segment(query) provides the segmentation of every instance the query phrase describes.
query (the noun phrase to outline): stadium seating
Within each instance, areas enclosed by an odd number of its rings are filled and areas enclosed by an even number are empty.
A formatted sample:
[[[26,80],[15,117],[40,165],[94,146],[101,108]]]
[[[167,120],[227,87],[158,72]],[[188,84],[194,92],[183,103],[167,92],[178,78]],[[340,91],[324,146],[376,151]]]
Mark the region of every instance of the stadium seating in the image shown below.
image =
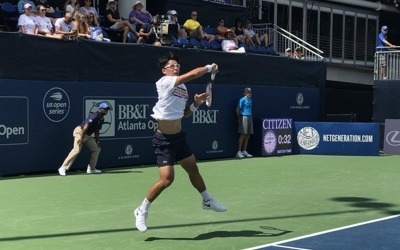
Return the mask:
[[[207,40],[203,39],[202,40],[201,38],[200,43],[204,49],[211,49],[211,45]]]
[[[178,40],[178,45],[179,43],[180,47],[185,48],[193,48],[194,46],[190,44],[189,40],[183,37],[179,37]]]
[[[17,7],[11,3],[7,2],[3,2],[1,5],[2,14],[3,18],[4,21],[8,31],[18,31],[18,26],[17,26],[19,15]]]
[[[190,38],[189,39],[189,43],[195,48],[203,48],[203,47],[198,39],[192,37]]]

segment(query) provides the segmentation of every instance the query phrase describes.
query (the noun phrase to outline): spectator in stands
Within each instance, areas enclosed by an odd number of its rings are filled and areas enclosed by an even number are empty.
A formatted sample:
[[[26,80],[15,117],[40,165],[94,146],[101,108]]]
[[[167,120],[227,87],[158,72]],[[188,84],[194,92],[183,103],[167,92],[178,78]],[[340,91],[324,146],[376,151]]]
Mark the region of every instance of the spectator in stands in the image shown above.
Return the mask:
[[[244,53],[246,52],[244,48],[238,46],[238,40],[235,34],[234,33],[231,29],[227,29],[227,31],[225,34],[225,36],[221,43],[222,50],[226,52],[237,53]]]
[[[101,41],[105,41],[110,42],[111,40],[107,38],[104,37],[102,29],[95,22],[96,19],[94,14],[90,12],[89,13],[86,17],[88,26],[90,31],[90,37],[92,40]]]
[[[294,57],[293,56],[291,48],[287,48],[285,51],[285,56],[290,58]]]
[[[239,122],[238,129],[239,136],[238,145],[238,151],[236,155],[237,158],[252,157],[252,155],[247,152],[247,148],[250,137],[253,133],[252,105],[252,92],[251,88],[244,88],[244,97],[241,98],[238,105],[236,109],[236,113],[238,118],[238,124]]]
[[[216,39],[223,40],[221,39],[225,39],[228,28],[226,26],[225,28],[225,23],[223,18],[221,18],[220,20],[219,18],[219,23],[217,27],[216,26],[215,31]]]
[[[157,18],[154,18],[152,22],[153,23],[144,23],[141,28],[140,27],[139,34],[138,43],[152,44],[153,45],[157,46],[161,46],[161,44],[155,33],[154,29],[154,25],[157,25]]]
[[[143,7],[144,7],[141,1],[136,1],[132,8],[132,10],[129,15],[129,21],[136,26],[136,30],[139,31],[144,24],[147,23],[151,23],[151,22],[153,18],[149,11],[142,11]]]
[[[268,45],[268,34],[266,33],[259,37],[259,35],[253,30],[252,23],[250,20],[247,20],[245,24],[244,33],[246,35],[250,38],[250,44],[256,45],[260,45],[263,43],[264,45]]]
[[[183,37],[187,39],[187,34],[185,30],[179,23],[178,20],[178,14],[175,10],[171,10],[167,12],[169,24],[175,24],[177,25],[178,37]]]
[[[99,174],[102,172],[100,170],[96,169],[97,161],[101,150],[99,138],[100,131],[104,122],[104,116],[107,115],[108,111],[110,108],[108,104],[104,102],[99,104],[99,108],[97,112],[90,114],[89,117],[74,129],[73,134],[74,139],[73,148],[61,166],[58,171],[61,176],[66,176],[66,171],[68,171],[74,162],[74,161],[80,152],[84,143],[92,152],[91,156],[90,161],[87,167],[87,174]],[[90,136],[94,133],[94,137]]]
[[[211,34],[207,34],[206,31],[205,33],[202,26],[197,20],[198,15],[196,11],[192,11],[191,14],[191,18],[187,20],[186,21],[183,25],[183,28],[186,30],[190,37],[196,38],[199,39],[205,39],[209,41],[210,42],[215,39],[215,36]]]
[[[36,12],[37,7],[36,6],[34,2],[29,0],[19,0],[17,4],[18,11],[21,15],[25,13],[25,4],[29,3],[30,4],[32,8],[31,13],[31,15],[34,15]]]
[[[121,42],[125,43],[128,42],[128,34],[130,31],[137,37],[139,37],[139,35],[135,28],[132,26],[128,20],[124,20],[120,15],[116,7],[117,5],[117,1],[113,0],[108,0],[108,2],[106,6],[106,18],[105,23],[108,28],[119,31],[123,31],[123,41]]]
[[[387,49],[386,47],[394,48],[396,46],[392,44],[387,40],[387,36],[388,28],[387,26],[382,26],[381,31],[378,35],[377,38],[377,51],[386,51]],[[382,54],[379,54],[380,74],[382,78],[383,79],[387,79],[387,68],[386,57],[385,53],[381,53]]]
[[[80,11],[80,5],[78,1],[79,0],[67,0],[65,3],[64,7],[64,11],[66,12],[70,12],[72,15],[73,19],[75,19]]]
[[[235,26],[230,29],[233,30],[237,38],[239,43],[245,43],[246,41],[246,36],[249,41],[250,39],[250,38],[244,34],[244,29],[242,25],[242,21],[239,19],[238,18],[235,22]]]
[[[32,14],[32,5],[29,3],[25,3],[24,6],[25,13],[19,16],[18,22],[18,26],[21,33],[28,34],[35,34],[35,31],[37,26],[34,20],[35,17]]]
[[[76,37],[78,34],[78,32],[74,23],[73,22],[72,17],[72,13],[68,12],[66,12],[64,17],[56,20],[55,27],[56,32],[55,33],[63,37],[69,38]]]
[[[91,38],[90,33],[89,25],[88,25],[86,16],[85,16],[80,12],[79,12],[74,21],[74,24],[77,29],[77,31],[78,37],[86,39],[90,39]]]
[[[61,18],[62,16],[59,11],[58,13],[47,1],[48,0],[36,0],[38,7],[39,8],[39,5],[42,5],[46,10],[45,16],[50,18],[50,19],[53,25],[54,24],[57,18]],[[39,11],[39,9],[37,10]],[[41,13],[37,13],[39,14]]]
[[[95,18],[94,19],[95,24],[98,25],[100,24],[99,17],[99,15],[97,11],[94,7],[91,6],[92,0],[84,0],[84,6],[80,8],[80,12],[86,17],[88,17],[89,13],[91,13],[93,14]]]
[[[305,59],[304,54],[302,52],[300,47],[296,47],[293,54],[293,58],[298,59]]]
[[[49,17],[46,16],[46,7],[43,5],[38,5],[37,7],[38,15],[34,19],[34,20],[36,24],[36,29],[35,34],[43,35],[45,36],[54,37],[53,34],[53,25]]]

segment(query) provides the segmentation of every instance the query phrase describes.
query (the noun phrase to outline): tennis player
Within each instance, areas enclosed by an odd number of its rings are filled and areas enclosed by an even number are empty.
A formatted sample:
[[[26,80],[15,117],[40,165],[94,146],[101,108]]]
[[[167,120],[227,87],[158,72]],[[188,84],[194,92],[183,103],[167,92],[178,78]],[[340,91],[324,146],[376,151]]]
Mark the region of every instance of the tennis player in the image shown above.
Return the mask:
[[[206,73],[218,73],[218,67],[215,63],[201,67],[196,68],[180,76],[180,66],[178,58],[171,53],[169,55],[159,59],[158,64],[164,76],[156,82],[156,86],[158,94],[158,101],[153,108],[153,112],[152,117],[158,121],[158,128],[154,136],[152,141],[159,168],[159,178],[149,189],[141,205],[135,209],[134,214],[136,218],[136,226],[139,231],[144,232],[147,230],[147,220],[149,207],[160,194],[164,190],[174,182],[174,163],[178,162],[187,173],[192,184],[202,196],[202,208],[208,210],[213,210],[219,212],[226,211],[226,208],[211,197],[207,190],[203,179],[199,171],[194,154],[186,141],[186,135],[182,130],[182,117],[188,117],[199,108],[200,105],[204,103],[207,98],[207,93],[194,94],[194,102],[189,105],[187,103],[189,96],[187,89],[184,83],[200,77]]]

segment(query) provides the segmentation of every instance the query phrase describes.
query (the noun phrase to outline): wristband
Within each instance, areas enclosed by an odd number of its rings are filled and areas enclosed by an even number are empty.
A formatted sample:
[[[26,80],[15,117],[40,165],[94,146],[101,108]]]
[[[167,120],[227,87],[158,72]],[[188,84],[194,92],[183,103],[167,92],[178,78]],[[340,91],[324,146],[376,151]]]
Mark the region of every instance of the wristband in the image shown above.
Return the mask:
[[[207,69],[207,71],[209,74],[212,70],[212,65],[207,65],[205,66]]]
[[[190,108],[191,112],[195,112],[198,108],[195,107],[193,102],[190,106]]]

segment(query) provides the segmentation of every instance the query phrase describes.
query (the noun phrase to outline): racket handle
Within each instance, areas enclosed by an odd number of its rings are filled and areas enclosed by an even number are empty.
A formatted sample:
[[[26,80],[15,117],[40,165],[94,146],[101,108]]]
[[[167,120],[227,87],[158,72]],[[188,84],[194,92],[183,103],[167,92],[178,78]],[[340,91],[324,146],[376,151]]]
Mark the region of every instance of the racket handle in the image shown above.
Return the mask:
[[[211,80],[214,80],[216,75],[214,72],[212,75],[211,73]]]

